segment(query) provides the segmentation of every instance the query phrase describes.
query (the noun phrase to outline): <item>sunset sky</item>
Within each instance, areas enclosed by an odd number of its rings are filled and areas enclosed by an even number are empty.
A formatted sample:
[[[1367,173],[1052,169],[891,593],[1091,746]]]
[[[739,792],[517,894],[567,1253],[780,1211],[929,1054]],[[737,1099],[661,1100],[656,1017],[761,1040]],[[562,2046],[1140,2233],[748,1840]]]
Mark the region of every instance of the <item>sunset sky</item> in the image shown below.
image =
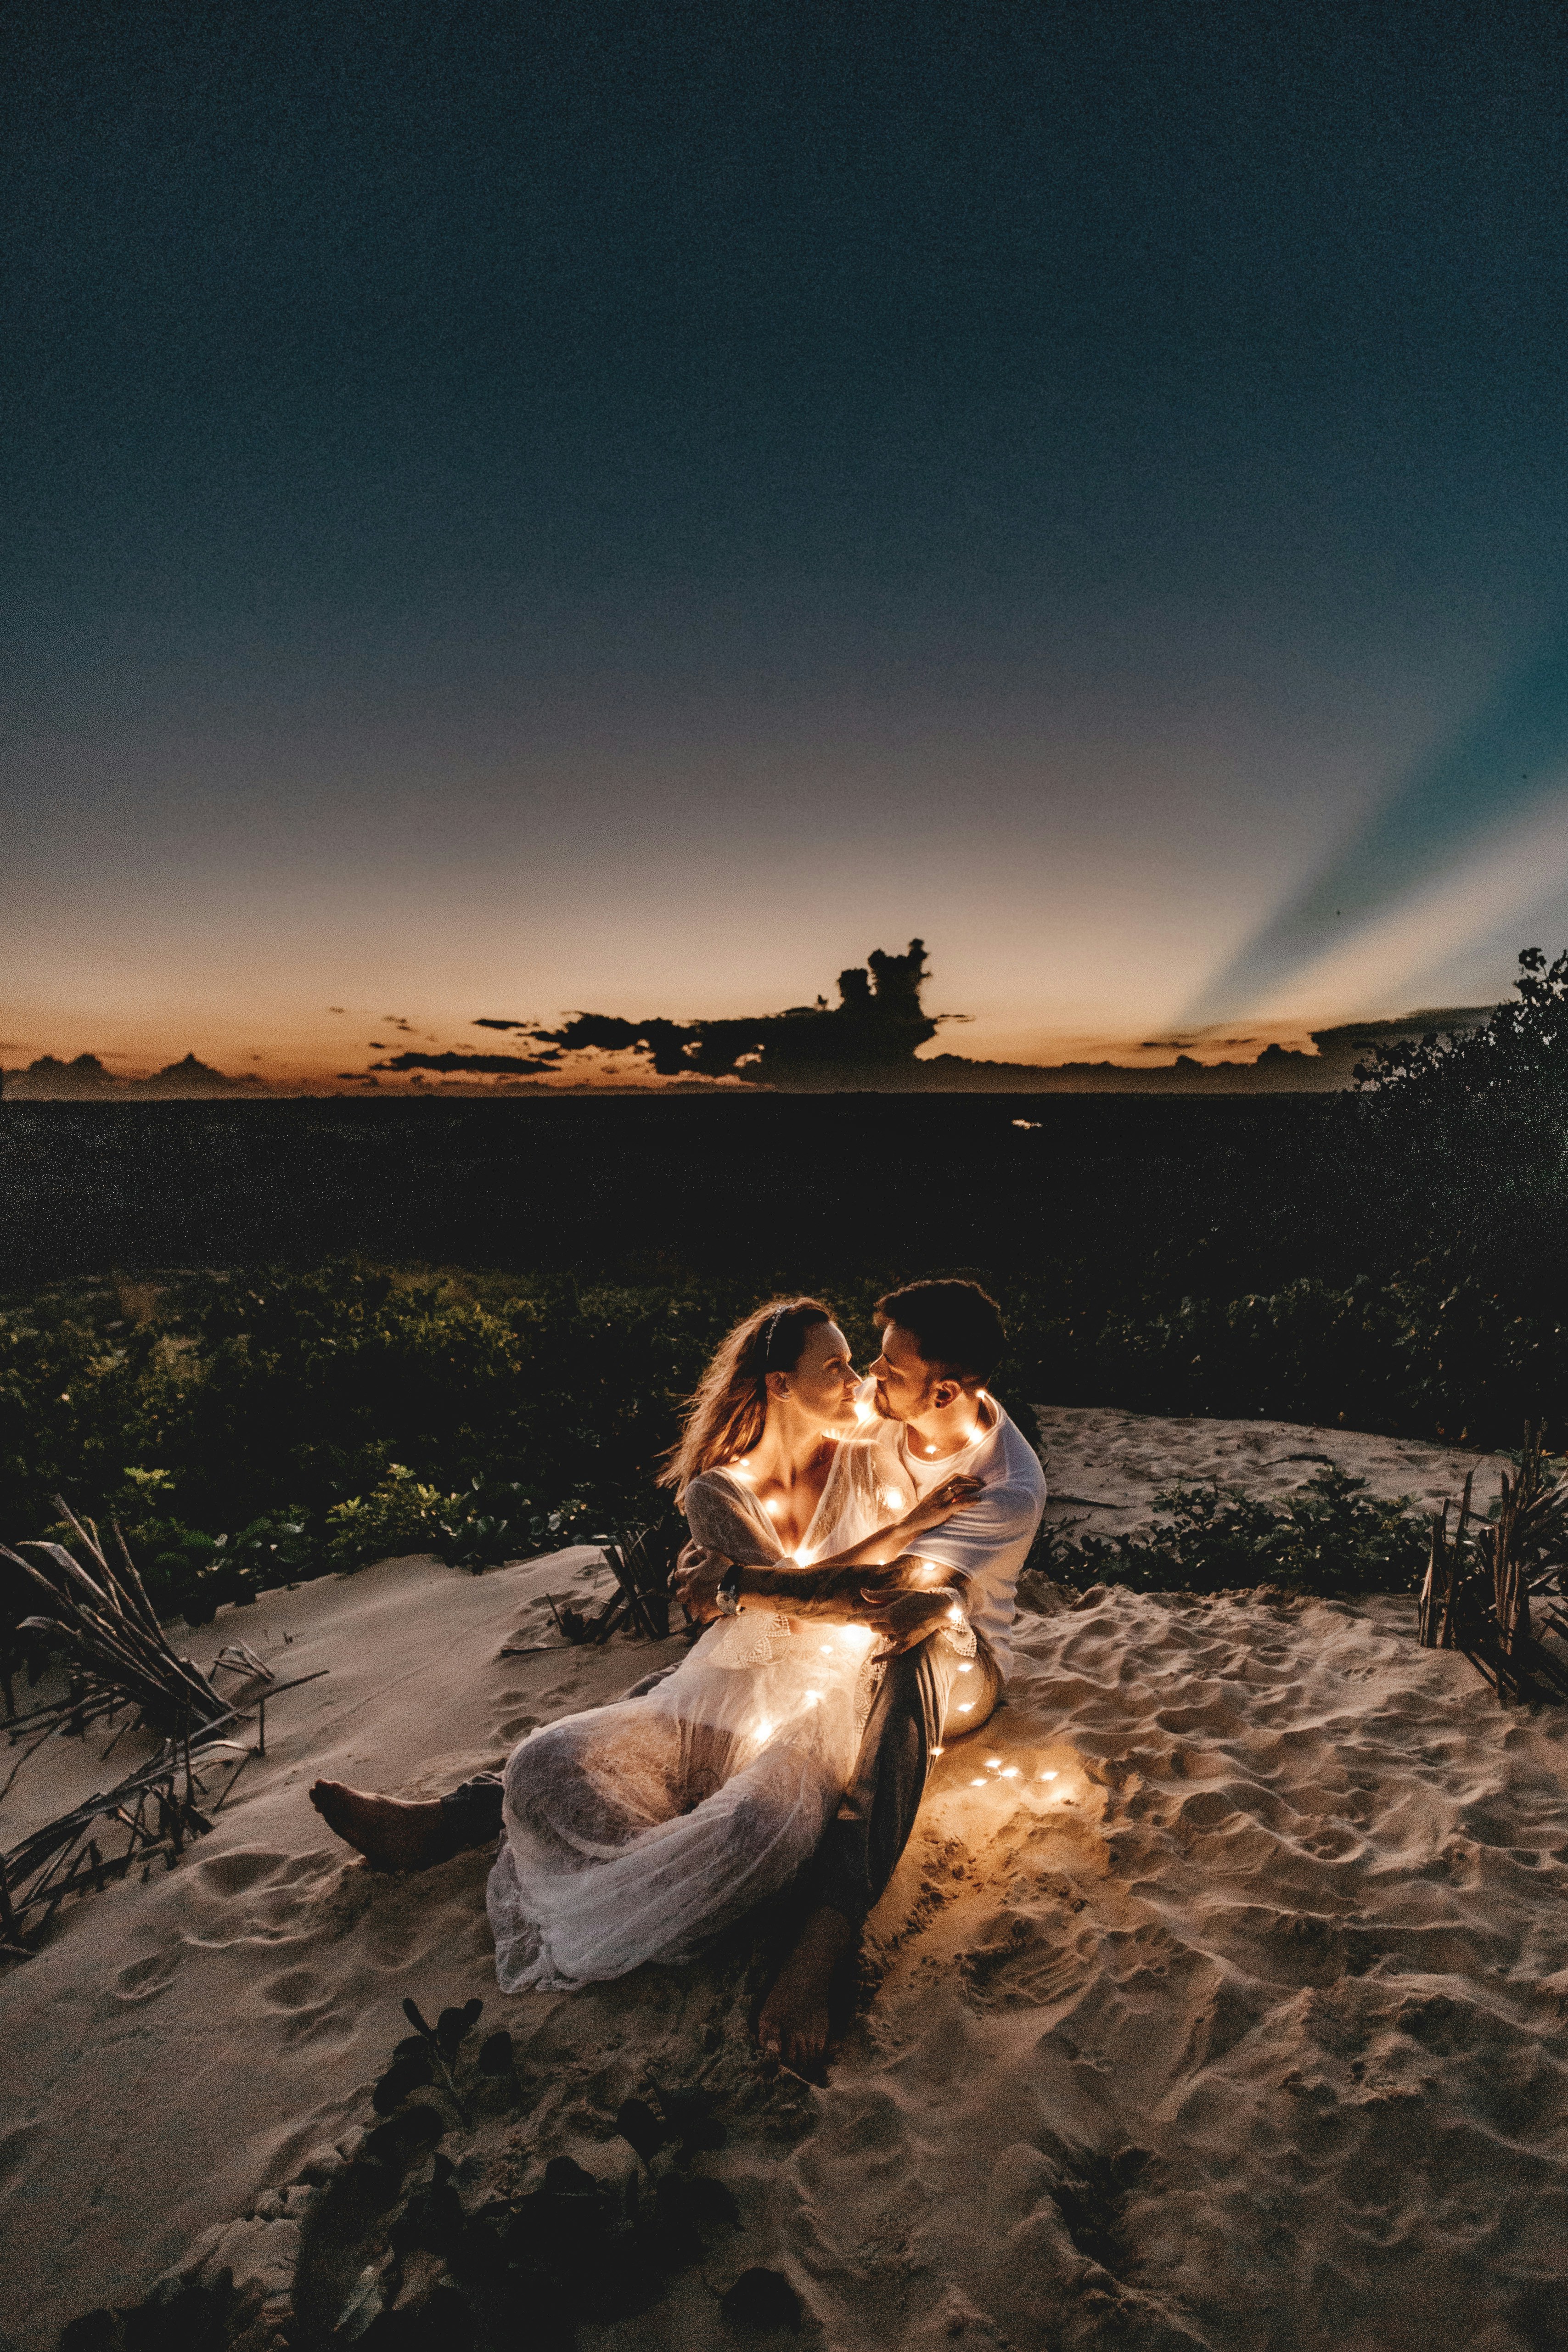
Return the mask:
[[[5,435],[6,702],[0,1059],[94,1051],[126,1073],[184,1054],[276,1080],[367,1068],[376,1044],[493,1045],[475,1018],[595,1011],[691,1018],[807,1003],[872,948],[927,940],[931,1009],[973,1014],[933,1050],[1052,1061],[1172,1038],[1299,1040],[1322,1023],[1505,994],[1521,945],[1568,943],[1565,37],[1555,5],[574,5],[25,0],[8,14],[10,318]]]

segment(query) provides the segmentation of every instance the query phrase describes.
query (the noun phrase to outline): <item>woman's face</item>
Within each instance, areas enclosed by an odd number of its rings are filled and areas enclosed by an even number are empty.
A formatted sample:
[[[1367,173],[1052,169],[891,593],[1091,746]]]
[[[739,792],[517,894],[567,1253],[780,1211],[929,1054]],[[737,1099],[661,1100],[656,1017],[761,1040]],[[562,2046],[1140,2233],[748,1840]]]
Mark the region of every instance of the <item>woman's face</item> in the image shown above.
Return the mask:
[[[788,1386],[783,1391],[824,1428],[837,1432],[856,1426],[854,1401],[858,1379],[851,1363],[847,1339],[836,1324],[827,1322],[810,1325],[805,1335],[802,1355],[792,1373],[770,1376],[770,1389],[776,1379]]]

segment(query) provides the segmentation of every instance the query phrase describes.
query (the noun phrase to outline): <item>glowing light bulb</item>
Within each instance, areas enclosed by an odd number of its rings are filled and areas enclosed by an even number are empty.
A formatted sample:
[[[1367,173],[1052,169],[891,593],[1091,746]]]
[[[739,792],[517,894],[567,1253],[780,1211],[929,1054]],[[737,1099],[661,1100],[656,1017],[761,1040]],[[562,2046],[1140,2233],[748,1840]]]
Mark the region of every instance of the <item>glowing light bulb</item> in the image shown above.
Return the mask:
[[[973,1702],[964,1702],[960,1704],[957,1711],[963,1712],[972,1711],[973,1704]]]
[[[884,1507],[890,1508],[896,1507],[900,1498],[896,1491],[891,1489],[883,1489],[881,1496],[881,1500]]]
[[[973,1671],[973,1662],[970,1661],[959,1665],[957,1672],[963,1674],[966,1674]]]
[[[934,1445],[927,1445],[924,1450],[928,1458],[933,1458],[938,1451]]]
[[[1019,1777],[1019,1768],[1014,1767],[1007,1767],[1003,1769],[1001,1777],[1005,1778],[1011,1778]]]
[[[1053,1781],[1059,1776],[1056,1770],[1043,1770],[1038,1777],[1045,1781]]]
[[[932,1760],[941,1757],[944,1751],[942,1747],[937,1746],[931,1748],[930,1752]]]
[[[976,1787],[984,1787],[988,1785],[983,1777],[978,1777],[971,1780],[970,1785]]]
[[[756,1727],[756,1734],[759,1739],[764,1740],[770,1736],[773,1727],[771,1721],[760,1721]]]
[[[991,1757],[984,1759],[987,1769],[1000,1769],[1002,1759],[998,1757]]]
[[[826,1655],[831,1654],[834,1649],[834,1644],[830,1642],[824,1642],[819,1645],[821,1653]]]
[[[769,1516],[776,1517],[780,1514],[781,1505],[775,1498],[766,1498],[763,1507]]]
[[[958,1604],[954,1603],[948,1613],[950,1622],[958,1623],[963,1622],[962,1612]]]
[[[819,1703],[822,1694],[818,1688],[808,1689],[805,1695],[806,1703],[811,1706]]]

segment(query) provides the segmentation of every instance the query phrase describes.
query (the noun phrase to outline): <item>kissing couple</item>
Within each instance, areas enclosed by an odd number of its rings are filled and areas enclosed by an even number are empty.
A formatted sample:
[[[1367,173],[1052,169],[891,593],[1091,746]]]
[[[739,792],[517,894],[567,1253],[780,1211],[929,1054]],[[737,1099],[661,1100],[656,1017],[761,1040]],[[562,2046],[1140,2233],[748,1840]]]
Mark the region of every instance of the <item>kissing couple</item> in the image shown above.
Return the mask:
[[[403,1801],[318,1781],[310,1799],[333,1830],[379,1867],[423,1867],[500,1835],[487,1895],[501,1990],[568,1989],[618,1977],[645,1962],[687,1960],[702,1941],[794,1881],[802,1897],[800,1931],[757,2019],[758,2041],[795,2070],[817,2068],[826,2047],[832,1974],[887,1885],[911,1832],[933,1756],[990,1717],[1008,1675],[1016,1581],[1042,1514],[1047,1488],[1037,1455],[985,1387],[1005,1343],[1000,1309],[976,1283],[949,1278],[908,1284],[877,1303],[881,1350],[863,1384],[830,1308],[807,1297],[769,1302],[739,1323],[714,1352],[663,1473],[691,1530],[676,1571],[676,1591],[704,1631],[680,1664],[646,1677],[620,1700],[540,1727],[513,1751],[502,1775],[484,1774],[437,1800]]]

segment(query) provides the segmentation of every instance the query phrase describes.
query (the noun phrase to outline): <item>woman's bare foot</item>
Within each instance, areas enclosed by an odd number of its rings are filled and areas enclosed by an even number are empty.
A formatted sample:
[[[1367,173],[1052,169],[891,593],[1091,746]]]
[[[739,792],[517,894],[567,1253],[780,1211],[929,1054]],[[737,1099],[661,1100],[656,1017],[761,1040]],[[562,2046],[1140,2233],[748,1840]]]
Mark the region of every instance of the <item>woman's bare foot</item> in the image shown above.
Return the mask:
[[[835,1969],[854,1938],[855,1929],[842,1913],[821,1906],[809,1917],[763,2004],[758,2019],[756,2035],[760,2046],[798,2073],[816,2070],[826,2052],[829,2032],[829,1993]]]
[[[440,1858],[438,1837],[442,1814],[441,1800],[405,1801],[357,1790],[336,1781],[318,1780],[310,1790],[310,1801],[334,1833],[359,1852],[375,1868],[389,1871],[420,1869]]]

